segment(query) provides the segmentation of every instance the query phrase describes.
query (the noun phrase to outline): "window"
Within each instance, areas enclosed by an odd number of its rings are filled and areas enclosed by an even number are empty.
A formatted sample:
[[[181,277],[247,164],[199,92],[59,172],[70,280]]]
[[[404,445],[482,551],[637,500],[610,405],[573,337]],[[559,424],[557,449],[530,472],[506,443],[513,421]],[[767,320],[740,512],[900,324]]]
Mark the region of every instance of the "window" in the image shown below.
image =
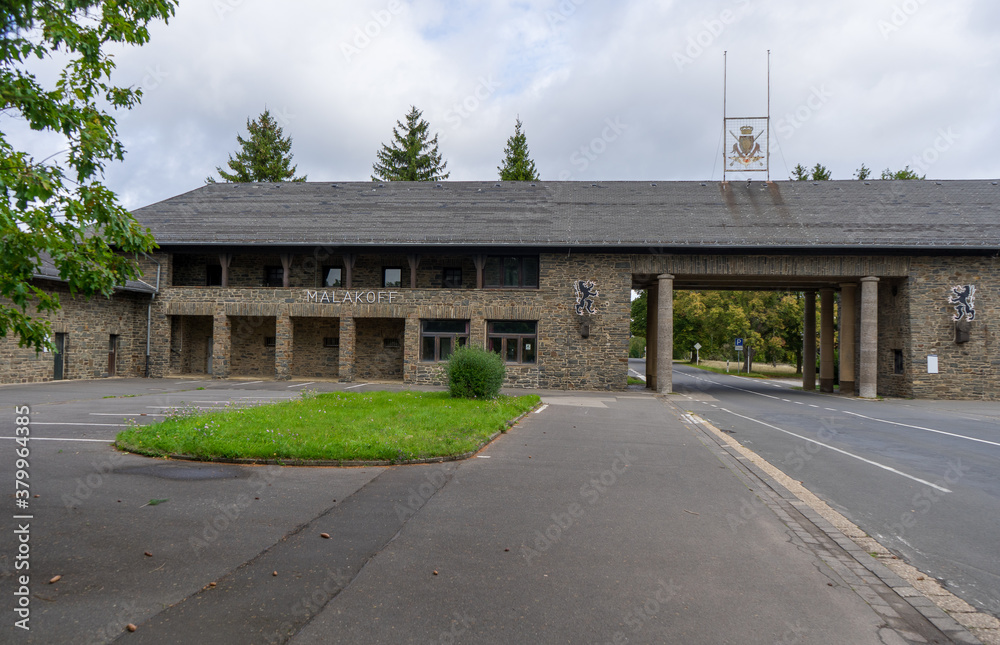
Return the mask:
[[[507,363],[535,364],[537,354],[537,323],[526,321],[497,321],[488,323],[487,340],[488,349],[501,355]]]
[[[389,349],[399,349],[401,345],[398,338],[383,338],[383,347]]]
[[[486,261],[484,269],[484,286],[493,288],[506,287],[537,288],[539,284],[539,256],[489,256]]]
[[[342,287],[342,267],[338,266],[325,266],[323,269],[323,287]]]
[[[398,267],[383,267],[383,287],[402,287],[402,282],[401,275],[402,269]]]
[[[462,288],[462,269],[459,267],[445,267],[442,272],[443,284],[443,288]]]
[[[222,286],[222,267],[218,264],[206,266],[206,286]]]
[[[898,349],[893,349],[894,359],[894,373],[899,375],[904,373],[904,363],[903,354],[902,350]]]
[[[421,361],[428,362],[444,361],[448,359],[456,347],[464,346],[468,343],[469,329],[469,322],[461,320],[426,320],[422,322],[421,337]]]
[[[276,337],[272,336],[264,337],[264,343],[265,347],[276,347]]]
[[[269,287],[282,287],[283,285],[284,271],[282,266],[264,266],[264,286]]]
[[[323,342],[323,346],[326,348],[339,348],[339,337],[324,337]]]

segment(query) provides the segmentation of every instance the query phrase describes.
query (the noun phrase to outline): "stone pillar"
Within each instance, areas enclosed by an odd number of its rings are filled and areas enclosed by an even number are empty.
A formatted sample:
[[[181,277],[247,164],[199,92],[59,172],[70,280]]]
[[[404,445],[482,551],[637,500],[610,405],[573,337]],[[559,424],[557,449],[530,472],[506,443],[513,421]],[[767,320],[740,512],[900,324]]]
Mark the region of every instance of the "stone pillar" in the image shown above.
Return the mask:
[[[657,380],[658,324],[658,285],[654,284],[647,289],[647,305],[646,356],[646,370],[647,388],[657,392]]]
[[[220,379],[229,377],[231,362],[231,322],[228,316],[223,313],[215,313],[213,321],[213,348],[212,366],[213,378]]]
[[[864,277],[861,281],[860,367],[859,382],[859,396],[863,398],[876,398],[877,394],[878,305],[878,277]]]
[[[803,347],[803,390],[808,391],[815,390],[816,373],[815,369],[816,357],[816,338],[815,291],[805,291],[804,314]]]
[[[840,314],[839,371],[840,393],[844,395],[852,395],[856,392],[855,373],[856,347],[855,329],[856,321],[856,309],[855,305],[857,284],[853,283],[841,283]]]
[[[821,392],[830,393],[834,392],[834,333],[835,329],[834,320],[834,290],[830,288],[820,289],[820,375],[819,379]]]
[[[668,394],[672,392],[673,309],[673,282],[674,276],[670,274],[658,274],[657,341],[657,366],[656,376],[657,392],[661,394]]]
[[[280,257],[283,269],[282,278],[282,288],[289,288],[290,284],[290,277],[292,261],[292,254],[281,254]]]
[[[219,258],[221,269],[221,287],[226,289],[229,285],[228,272],[232,259],[233,255],[229,253],[220,253]]]
[[[354,316],[344,315],[340,319],[339,363],[338,372],[340,382],[350,382],[354,381],[355,369],[356,327]]]
[[[484,270],[487,257],[486,255],[478,254],[473,256],[473,260],[476,270],[476,289],[484,289]]]
[[[420,262],[420,255],[416,254],[408,254],[407,256],[410,273],[410,289],[417,289],[417,272]]]
[[[421,322],[418,313],[414,312],[407,315],[404,323],[403,346],[403,379],[404,383],[415,383],[417,375],[417,367],[420,360],[420,352],[421,348],[420,337]]]
[[[353,269],[357,258],[357,254],[343,254],[342,259],[344,267],[343,288],[348,289],[352,288],[353,284]]]
[[[291,376],[291,369],[293,357],[293,323],[286,307],[276,318],[275,361],[275,380],[289,380]]]

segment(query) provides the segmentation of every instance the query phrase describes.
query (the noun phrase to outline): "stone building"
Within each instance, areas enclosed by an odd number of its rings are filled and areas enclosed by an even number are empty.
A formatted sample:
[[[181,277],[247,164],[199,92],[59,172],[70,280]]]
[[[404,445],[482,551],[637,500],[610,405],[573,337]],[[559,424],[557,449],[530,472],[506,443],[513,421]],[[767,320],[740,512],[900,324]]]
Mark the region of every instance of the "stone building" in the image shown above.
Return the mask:
[[[995,332],[989,329],[1000,288],[1000,189],[995,181],[702,182],[520,182],[215,184],[134,211],[137,220],[149,227],[161,248],[145,264],[148,285],[155,269],[161,277],[155,296],[136,299],[136,312],[149,308],[150,376],[202,374],[224,377],[442,383],[441,364],[453,348],[466,343],[499,351],[508,363],[508,385],[531,388],[624,390],[626,384],[631,289],[650,289],[648,382],[660,392],[671,391],[672,292],[682,289],[790,289],[805,292],[807,307],[819,311],[819,329],[806,330],[805,387],[832,391],[837,357],[841,391],[871,396],[998,398],[1000,381]],[[118,366],[117,374],[144,374],[145,361]],[[145,336],[147,320],[134,317],[133,338]],[[817,350],[820,357],[820,374],[808,369]]]

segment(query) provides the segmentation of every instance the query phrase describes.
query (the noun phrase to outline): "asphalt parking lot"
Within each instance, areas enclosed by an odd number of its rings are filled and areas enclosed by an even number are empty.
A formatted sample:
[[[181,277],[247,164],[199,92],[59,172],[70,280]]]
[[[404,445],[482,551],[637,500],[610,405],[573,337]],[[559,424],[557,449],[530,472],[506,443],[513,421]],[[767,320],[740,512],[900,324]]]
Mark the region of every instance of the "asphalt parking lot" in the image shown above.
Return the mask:
[[[770,484],[684,422],[669,402],[646,393],[543,393],[543,407],[467,461],[417,466],[344,468],[245,466],[157,460],[116,452],[109,443],[130,417],[141,423],[161,418],[170,407],[263,403],[297,396],[300,390],[361,390],[385,385],[327,383],[118,379],[0,387],[0,479],[9,489],[2,527],[6,536],[28,534],[25,558],[18,539],[4,539],[0,563],[5,593],[0,640],[13,643],[200,642],[280,643],[515,642],[842,643],[971,642],[950,623],[932,621],[918,611],[901,581],[894,586],[872,576],[867,565],[822,537],[809,518],[768,492]],[[29,496],[17,495],[15,430],[22,405],[30,418]],[[26,588],[29,631],[17,627],[21,585]],[[18,584],[24,560],[30,562],[28,585]],[[892,613],[878,613],[871,603],[876,596]]]

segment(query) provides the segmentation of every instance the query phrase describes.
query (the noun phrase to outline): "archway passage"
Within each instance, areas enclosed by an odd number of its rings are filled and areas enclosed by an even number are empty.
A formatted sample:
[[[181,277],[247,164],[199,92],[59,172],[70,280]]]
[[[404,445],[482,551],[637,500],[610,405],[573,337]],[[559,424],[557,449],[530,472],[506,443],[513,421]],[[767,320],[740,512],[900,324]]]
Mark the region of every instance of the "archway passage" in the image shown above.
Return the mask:
[[[802,293],[804,297],[803,332],[803,389],[816,390],[818,376],[820,391],[833,392],[838,364],[841,393],[874,398],[878,390],[879,339],[893,339],[893,346],[905,342],[902,329],[879,330],[879,288],[894,288],[906,280],[905,262],[892,262],[893,258],[837,257],[809,256],[654,255],[635,257],[634,268],[643,272],[633,273],[632,289],[647,289],[647,387],[664,394],[672,392],[672,361],[674,353],[673,322],[674,292],[684,290],[709,291],[788,291]],[[815,340],[818,330],[820,374],[815,369],[817,350]],[[892,305],[904,311],[909,305],[903,298]],[[906,319],[898,311],[886,317],[892,321]],[[835,351],[834,337],[839,332],[839,351]],[[837,300],[840,316],[834,315]],[[819,330],[814,326],[819,313]]]

